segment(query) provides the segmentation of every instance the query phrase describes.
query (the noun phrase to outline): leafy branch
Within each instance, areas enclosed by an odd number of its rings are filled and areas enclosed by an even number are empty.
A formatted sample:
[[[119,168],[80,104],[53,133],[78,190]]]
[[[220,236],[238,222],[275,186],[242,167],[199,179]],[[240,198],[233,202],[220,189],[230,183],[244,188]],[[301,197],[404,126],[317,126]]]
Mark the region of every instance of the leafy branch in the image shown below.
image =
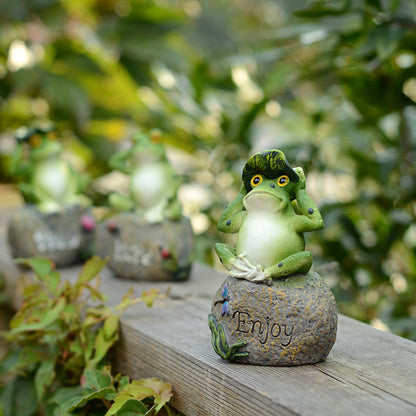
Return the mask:
[[[43,415],[54,415],[61,404],[65,404],[58,414],[70,415],[74,409],[85,408],[87,403],[100,401],[102,410],[109,411],[116,403],[120,404],[125,396],[140,403],[130,405],[144,412],[136,414],[149,414],[143,399],[153,397],[154,404],[150,406],[155,414],[170,399],[170,388],[168,384],[157,381],[135,381],[130,383],[126,377],[117,376],[113,378],[108,367],[104,367],[110,349],[118,339],[120,317],[129,306],[142,301],[150,308],[159,293],[154,289],[143,292],[141,297],[135,298],[132,289],[123,297],[119,305],[112,309],[105,304],[107,298],[99,289],[100,280],[98,275],[107,262],[95,256],[86,262],[74,284],[62,279],[51,261],[45,258],[37,258],[18,260],[19,263],[32,268],[35,274],[33,283],[24,289],[22,305],[10,322],[10,329],[4,335],[9,344],[9,351],[0,363],[0,373],[10,382],[1,390],[0,399],[4,415],[32,415],[36,410]],[[122,405],[107,415],[121,415]],[[34,401],[18,399],[26,396],[35,397]],[[142,391],[137,385],[148,388]]]

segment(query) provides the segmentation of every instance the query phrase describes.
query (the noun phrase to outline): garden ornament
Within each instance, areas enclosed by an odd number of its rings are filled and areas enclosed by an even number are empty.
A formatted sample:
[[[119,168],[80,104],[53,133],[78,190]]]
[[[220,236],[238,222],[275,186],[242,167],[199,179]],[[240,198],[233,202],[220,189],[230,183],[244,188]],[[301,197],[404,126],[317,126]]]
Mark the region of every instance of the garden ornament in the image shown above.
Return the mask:
[[[22,181],[18,186],[26,203],[34,203],[38,210],[46,214],[59,211],[71,205],[89,206],[91,201],[82,193],[87,184],[86,178],[75,172],[70,163],[62,157],[63,147],[52,127],[42,128],[37,127],[22,130],[16,135],[17,143],[12,159],[12,172],[23,177]],[[27,158],[25,152],[27,150]]]
[[[162,222],[166,219],[178,220],[181,216],[181,206],[177,198],[177,192],[181,184],[181,180],[168,161],[164,147],[161,141],[162,137],[158,130],[154,130],[149,135],[143,134],[136,134],[133,138],[133,145],[128,149],[117,152],[110,160],[111,167],[128,175],[130,179],[130,192],[128,196],[117,194],[110,195],[110,205],[117,210],[124,211],[134,211],[150,223]]]
[[[109,196],[109,205],[115,212],[106,222],[97,228],[97,254],[110,257],[108,265],[118,277],[137,280],[165,281],[170,280],[176,281],[188,278],[192,262],[194,241],[193,232],[189,219],[182,215],[182,207],[177,198],[177,192],[181,184],[180,178],[170,164],[165,152],[160,131],[154,130],[147,134],[139,133],[133,136],[132,145],[127,149],[118,151],[110,160],[110,165],[128,176],[129,182],[129,191],[127,195],[114,193]]]
[[[215,296],[209,320],[214,350],[223,358],[247,363],[266,365],[291,365],[306,364],[324,360],[335,342],[337,319],[336,305],[333,295],[321,277],[311,270],[312,254],[305,250],[305,239],[303,233],[323,228],[324,223],[318,208],[306,192],[306,181],[302,168],[292,168],[281,150],[267,150],[255,154],[249,158],[244,167],[240,192],[233,202],[227,206],[218,223],[219,230],[228,233],[238,233],[235,247],[220,243],[216,243],[215,250],[229,275]]]
[[[41,255],[51,258],[58,267],[83,260],[91,254],[95,222],[89,210],[91,202],[89,198],[82,193],[88,182],[86,177],[76,172],[68,161],[62,157],[63,147],[52,127],[43,128],[36,127],[28,129],[21,128],[16,135],[16,146],[11,158],[11,172],[21,178],[18,187],[26,204],[16,211],[12,217],[9,226],[9,241],[14,257],[32,257]]]

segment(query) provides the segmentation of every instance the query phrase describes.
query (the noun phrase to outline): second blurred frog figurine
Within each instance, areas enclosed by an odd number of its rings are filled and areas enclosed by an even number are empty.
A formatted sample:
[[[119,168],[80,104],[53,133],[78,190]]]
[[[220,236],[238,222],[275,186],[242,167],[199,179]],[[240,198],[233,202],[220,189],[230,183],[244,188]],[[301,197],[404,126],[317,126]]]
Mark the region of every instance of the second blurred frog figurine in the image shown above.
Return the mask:
[[[163,144],[161,142],[161,132],[153,129],[148,135],[140,133],[133,136],[133,144],[130,148],[118,151],[110,160],[110,166],[128,175],[130,179],[130,187],[128,196],[117,193],[111,194],[109,198],[110,206],[121,211],[135,211],[150,223],[157,223],[167,219],[176,220],[181,217],[182,208],[177,198],[177,192],[181,184],[180,179],[168,161]]]
[[[312,263],[312,254],[305,250],[305,241],[303,233],[323,228],[324,222],[318,209],[305,190],[305,178],[302,168],[293,169],[287,161],[283,152],[279,150],[265,150],[250,157],[244,167],[242,176],[243,184],[237,197],[224,211],[218,223],[218,230],[228,233],[238,233],[236,248],[217,242],[215,249],[221,261],[231,276],[257,282],[284,277],[298,273],[306,274],[310,270]]]
[[[15,151],[11,159],[11,170],[14,174],[23,176],[22,182],[18,186],[26,203],[33,203],[39,211],[46,214],[60,211],[65,207],[73,205],[90,206],[91,200],[82,194],[87,184],[87,178],[74,171],[70,163],[62,157],[63,148],[62,144],[58,139],[53,127],[35,127],[19,131],[16,136],[17,144]]]

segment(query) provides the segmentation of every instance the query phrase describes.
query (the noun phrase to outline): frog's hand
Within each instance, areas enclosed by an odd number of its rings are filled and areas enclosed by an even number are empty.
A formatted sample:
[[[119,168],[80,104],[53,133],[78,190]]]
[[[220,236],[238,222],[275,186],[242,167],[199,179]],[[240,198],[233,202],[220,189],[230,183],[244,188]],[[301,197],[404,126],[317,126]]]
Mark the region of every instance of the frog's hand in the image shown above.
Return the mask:
[[[230,271],[233,267],[232,264],[236,259],[236,249],[226,244],[220,243],[216,243],[215,246],[215,250],[221,262],[226,269]]]
[[[58,203],[58,201],[55,201],[48,192],[44,190],[41,186],[35,186],[32,184],[24,182],[18,185],[24,199],[28,203],[33,203],[37,204],[45,202],[46,203],[52,202],[54,203]]]
[[[18,185],[18,187],[26,203],[34,203],[39,202],[39,197],[34,186],[28,183],[23,182]]]
[[[110,158],[109,162],[109,166],[113,169],[119,170],[120,171],[124,173],[130,173],[130,166],[128,162],[128,161],[133,153],[133,149],[125,149],[123,150],[118,151]]]
[[[232,268],[229,274],[233,277],[239,278],[255,282],[261,282],[269,279],[271,277],[266,273],[264,271],[264,267],[259,265],[256,266],[251,263],[244,254],[240,254],[237,259],[232,262]]]
[[[317,207],[306,191],[306,182],[304,173],[302,168],[298,167],[294,169],[298,175],[299,180],[295,185],[296,201],[291,202],[297,215],[295,219],[294,227],[296,231],[300,233],[312,231],[324,228],[324,223],[321,215]]]
[[[305,189],[300,189],[297,193],[296,197],[297,207],[295,211],[298,215],[294,219],[294,227],[297,232],[302,233],[316,230],[324,228],[324,222],[322,217],[318,209],[312,199],[307,194]]]
[[[89,185],[91,181],[90,176],[87,174],[83,174],[77,173],[76,174],[74,170],[75,178],[75,193],[79,194],[85,192]]]
[[[165,216],[169,219],[173,220],[177,220],[181,217],[182,213],[182,206],[180,202],[175,198],[171,199],[173,200],[168,200],[168,203],[166,208],[165,209]]]
[[[10,156],[8,168],[9,172],[14,175],[26,175],[28,172],[30,168],[29,163],[25,160],[23,151],[23,147],[19,145],[17,145],[15,149]]]
[[[244,209],[243,204],[243,199],[247,193],[243,185],[238,195],[235,200],[228,205],[221,216],[217,226],[219,231],[227,233],[234,233],[238,232],[245,217],[247,213]]]

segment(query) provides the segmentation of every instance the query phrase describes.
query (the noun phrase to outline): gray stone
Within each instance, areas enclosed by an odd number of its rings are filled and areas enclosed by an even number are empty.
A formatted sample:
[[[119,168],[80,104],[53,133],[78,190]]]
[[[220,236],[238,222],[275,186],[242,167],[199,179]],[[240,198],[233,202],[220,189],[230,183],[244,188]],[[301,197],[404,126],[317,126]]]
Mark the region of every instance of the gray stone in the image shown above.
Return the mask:
[[[209,320],[214,348],[218,354],[227,359],[244,363],[274,366],[288,366],[317,363],[326,359],[336,339],[337,319],[337,308],[333,294],[322,278],[316,273],[311,271],[306,275],[301,274],[274,280],[271,284],[255,283],[234,278],[229,276],[215,295]]]
[[[76,205],[68,207],[59,212],[46,214],[41,212],[33,205],[24,205],[13,214],[9,223],[8,232],[8,239],[13,258],[26,258],[42,256],[46,257],[52,260],[57,267],[64,266],[76,263],[86,259],[92,254],[92,247],[94,239],[94,230],[87,231],[81,227],[81,219],[83,215],[89,215],[88,210]]]
[[[160,223],[150,224],[135,213],[123,212],[110,217],[112,218],[97,226],[96,251],[102,257],[109,257],[108,265],[118,277],[127,279],[157,281],[179,281],[188,279],[193,259],[194,238],[190,220],[183,216],[178,220],[166,220]]]

